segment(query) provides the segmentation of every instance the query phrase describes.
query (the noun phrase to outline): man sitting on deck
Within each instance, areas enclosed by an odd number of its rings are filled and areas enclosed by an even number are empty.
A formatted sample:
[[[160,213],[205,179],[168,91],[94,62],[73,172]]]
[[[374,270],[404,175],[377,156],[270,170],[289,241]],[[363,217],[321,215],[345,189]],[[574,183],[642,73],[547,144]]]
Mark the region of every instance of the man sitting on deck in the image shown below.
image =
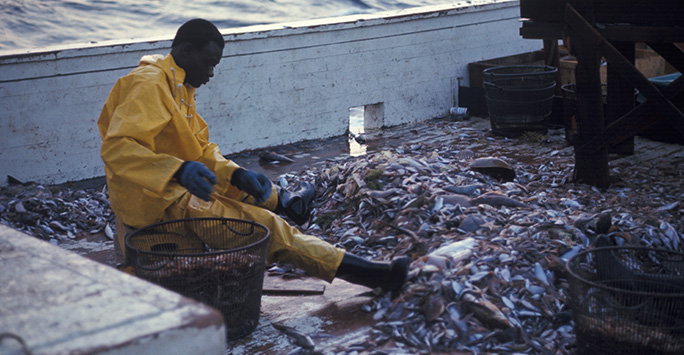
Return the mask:
[[[158,222],[186,218],[215,217],[234,218],[254,221],[265,225],[271,232],[267,253],[267,262],[282,262],[291,264],[318,278],[331,282],[336,277],[372,288],[380,287],[396,296],[406,281],[409,259],[405,257],[396,258],[390,263],[369,261],[346,252],[314,236],[304,234],[273,212],[286,214],[298,223],[308,220],[310,194],[279,191],[264,174],[248,170],[223,157],[217,145],[210,142],[207,124],[195,111],[195,90],[210,80],[221,58],[225,42],[219,31],[212,23],[202,19],[192,19],[178,29],[169,54],[144,56],[135,70],[118,80],[111,91],[98,120],[98,126],[102,139],[101,156],[104,162],[112,209],[116,213],[119,230],[116,247],[125,252],[123,228],[136,229]]]

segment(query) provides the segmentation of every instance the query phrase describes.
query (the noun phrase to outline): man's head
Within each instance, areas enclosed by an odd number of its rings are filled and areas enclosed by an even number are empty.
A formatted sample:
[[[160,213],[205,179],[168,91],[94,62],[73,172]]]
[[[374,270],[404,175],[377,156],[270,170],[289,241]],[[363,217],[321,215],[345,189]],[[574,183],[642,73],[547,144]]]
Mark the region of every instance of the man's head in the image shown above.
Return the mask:
[[[201,19],[193,19],[183,24],[178,30],[172,44],[171,54],[174,58],[176,64],[186,71],[185,83],[192,85],[194,87],[199,87],[209,81],[213,74],[214,67],[219,63],[225,43],[222,36],[216,27],[211,22]]]

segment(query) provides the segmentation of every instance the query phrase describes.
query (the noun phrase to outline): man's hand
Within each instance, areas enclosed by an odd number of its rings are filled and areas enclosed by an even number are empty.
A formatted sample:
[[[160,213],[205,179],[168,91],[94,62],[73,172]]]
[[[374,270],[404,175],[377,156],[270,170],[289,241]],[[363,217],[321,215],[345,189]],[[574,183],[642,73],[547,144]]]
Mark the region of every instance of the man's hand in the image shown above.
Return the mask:
[[[174,176],[177,178],[178,182],[188,190],[192,194],[206,201],[210,201],[210,196],[213,189],[213,185],[218,181],[214,173],[202,163],[194,161],[186,161],[181,166]]]
[[[256,204],[260,204],[266,201],[270,196],[272,188],[271,182],[264,174],[255,172],[240,168],[240,169],[235,170],[231,179],[231,184],[248,194],[254,197]]]

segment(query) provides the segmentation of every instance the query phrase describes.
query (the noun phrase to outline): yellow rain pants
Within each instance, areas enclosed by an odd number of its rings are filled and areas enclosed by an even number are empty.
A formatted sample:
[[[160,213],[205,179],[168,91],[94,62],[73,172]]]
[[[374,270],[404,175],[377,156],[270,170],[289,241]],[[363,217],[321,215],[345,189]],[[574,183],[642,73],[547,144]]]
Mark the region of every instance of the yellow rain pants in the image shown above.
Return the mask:
[[[252,205],[253,200],[229,182],[238,165],[222,156],[217,145],[209,142],[208,125],[195,111],[195,88],[184,86],[185,71],[177,66],[171,55],[143,56],[138,68],[118,80],[105,103],[98,122],[98,128],[103,139],[101,151],[110,197],[111,206],[117,217],[119,249],[123,252],[123,237],[126,232],[158,222],[181,218],[206,217],[236,218],[255,221],[266,226],[271,234],[267,256],[269,262],[285,262],[293,264],[311,275],[331,282],[345,251],[313,236],[305,235],[272,212],[278,203],[275,188],[269,199],[261,207]],[[189,160],[201,162],[216,174],[219,183],[215,184],[211,202],[207,202],[193,196],[172,177],[183,162]]]

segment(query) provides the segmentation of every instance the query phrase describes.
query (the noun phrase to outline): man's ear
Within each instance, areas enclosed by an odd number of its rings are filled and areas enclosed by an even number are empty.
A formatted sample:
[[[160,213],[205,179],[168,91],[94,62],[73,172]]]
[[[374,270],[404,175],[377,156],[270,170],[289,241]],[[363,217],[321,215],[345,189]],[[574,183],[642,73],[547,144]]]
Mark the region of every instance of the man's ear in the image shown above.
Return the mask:
[[[181,44],[180,53],[180,54],[186,58],[189,58],[193,54],[195,50],[194,46],[190,43],[189,42],[185,42]]]

